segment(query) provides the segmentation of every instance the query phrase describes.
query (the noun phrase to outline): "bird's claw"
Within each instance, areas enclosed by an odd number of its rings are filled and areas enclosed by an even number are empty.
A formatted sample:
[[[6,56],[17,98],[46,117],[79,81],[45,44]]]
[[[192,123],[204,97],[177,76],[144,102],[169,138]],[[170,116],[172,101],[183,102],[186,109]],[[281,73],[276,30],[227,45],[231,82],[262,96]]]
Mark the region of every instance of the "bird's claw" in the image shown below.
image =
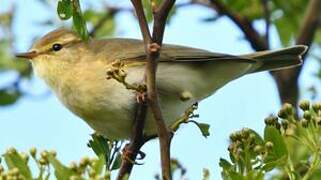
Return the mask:
[[[134,161],[132,157],[136,154],[133,151],[129,150],[128,146],[130,145],[128,144],[126,144],[122,151],[122,157],[123,159],[128,161],[133,164],[137,165],[141,165],[144,163],[138,163],[135,159]],[[146,155],[145,154],[145,153],[139,150],[137,153],[137,155],[138,155],[140,156],[136,159],[140,160],[144,159]]]
[[[137,103],[142,103],[146,102],[147,98],[147,93],[145,92],[137,92],[136,95],[136,99]]]

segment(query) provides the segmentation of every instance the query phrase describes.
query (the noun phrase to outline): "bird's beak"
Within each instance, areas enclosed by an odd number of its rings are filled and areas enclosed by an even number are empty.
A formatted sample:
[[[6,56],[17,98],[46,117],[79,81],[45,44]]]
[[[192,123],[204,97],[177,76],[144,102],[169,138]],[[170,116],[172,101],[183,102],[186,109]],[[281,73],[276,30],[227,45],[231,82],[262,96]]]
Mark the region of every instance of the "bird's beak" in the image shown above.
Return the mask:
[[[19,58],[32,59],[37,56],[37,52],[35,51],[29,51],[31,52],[19,53],[15,54],[15,56]]]

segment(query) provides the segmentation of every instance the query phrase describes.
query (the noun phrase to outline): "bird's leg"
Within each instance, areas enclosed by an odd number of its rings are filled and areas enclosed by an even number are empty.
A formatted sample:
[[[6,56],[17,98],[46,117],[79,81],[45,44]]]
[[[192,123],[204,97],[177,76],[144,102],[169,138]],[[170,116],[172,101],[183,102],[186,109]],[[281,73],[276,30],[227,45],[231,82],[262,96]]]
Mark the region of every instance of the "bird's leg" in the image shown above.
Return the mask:
[[[141,103],[146,102],[147,96],[147,95],[146,91],[142,92],[140,92],[136,91],[136,99],[137,103]]]
[[[137,103],[145,103],[147,99],[147,87],[145,83],[146,81],[146,72],[144,72],[143,78],[142,82],[137,86],[140,88],[137,88],[136,93],[136,99]]]

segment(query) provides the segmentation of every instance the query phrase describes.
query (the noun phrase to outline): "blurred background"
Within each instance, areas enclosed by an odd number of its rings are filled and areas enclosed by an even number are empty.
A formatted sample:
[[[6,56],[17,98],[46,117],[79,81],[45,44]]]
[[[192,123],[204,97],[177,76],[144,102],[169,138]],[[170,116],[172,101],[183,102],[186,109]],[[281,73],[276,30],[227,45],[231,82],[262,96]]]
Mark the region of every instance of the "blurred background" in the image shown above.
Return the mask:
[[[213,0],[177,0],[176,6],[168,23],[163,42],[200,48],[216,52],[235,54],[246,54],[257,50],[276,49],[298,43],[310,45],[310,50],[301,69],[272,74],[267,72],[248,75],[230,83],[199,104],[198,112],[201,116],[197,121],[210,124],[210,131],[211,135],[207,138],[202,137],[198,129],[192,124],[184,125],[175,135],[172,145],[172,157],[178,159],[187,170],[186,178],[191,179],[201,179],[203,168],[209,168],[212,179],[220,179],[219,157],[228,157],[227,149],[229,134],[244,127],[252,128],[258,132],[262,132],[264,127],[264,118],[271,114],[276,113],[282,103],[288,101],[295,103],[300,99],[319,100],[320,92],[321,29],[319,24],[308,22],[308,12],[311,12],[311,1],[301,0],[290,1],[276,0],[254,0],[248,1],[226,0],[217,1]],[[66,109],[62,105],[41,80],[33,75],[29,62],[16,59],[13,53],[27,51],[35,40],[50,31],[62,26],[71,27],[71,21],[63,22],[58,18],[56,8],[58,2],[51,0],[2,0],[0,9],[0,153],[13,146],[21,151],[25,151],[34,146],[40,149],[54,149],[58,152],[58,156],[65,164],[77,160],[86,155],[94,156],[93,152],[86,145],[93,130],[85,123]],[[141,33],[129,1],[103,0],[96,1],[80,0],[88,25],[88,29],[95,38],[104,38],[121,37],[141,39]],[[158,144],[155,140],[146,144],[142,149],[147,155],[143,161],[144,165],[134,167],[132,179],[151,179],[159,172],[160,166]],[[295,98],[296,90],[300,96]],[[321,17],[320,13],[313,16]]]

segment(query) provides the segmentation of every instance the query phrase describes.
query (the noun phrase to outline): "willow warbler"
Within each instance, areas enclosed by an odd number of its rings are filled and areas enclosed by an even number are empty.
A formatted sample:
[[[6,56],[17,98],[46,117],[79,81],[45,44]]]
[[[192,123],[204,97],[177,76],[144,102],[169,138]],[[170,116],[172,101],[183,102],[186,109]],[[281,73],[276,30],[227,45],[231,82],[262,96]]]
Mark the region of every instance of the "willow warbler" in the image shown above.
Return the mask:
[[[73,31],[65,29],[57,29],[49,33],[33,44],[29,52],[19,54],[15,56],[30,59],[35,73],[44,80],[66,107],[89,124],[94,130],[110,139],[128,139],[130,135],[135,112],[136,96],[135,92],[126,89],[124,85],[113,79],[106,80],[106,73],[115,62],[123,62],[126,74],[126,83],[142,83],[146,60],[143,41],[133,39],[92,39],[84,43]],[[157,82],[163,115],[168,126],[174,123],[176,119],[182,115],[187,108],[211,95],[226,84],[235,79],[247,74],[269,70],[274,70],[301,65],[301,56],[308,47],[300,45],[276,51],[265,51],[239,56],[215,53],[204,50],[183,46],[164,44],[161,50],[157,74]],[[148,135],[156,134],[156,129],[152,114],[149,110],[147,115],[144,133]]]

